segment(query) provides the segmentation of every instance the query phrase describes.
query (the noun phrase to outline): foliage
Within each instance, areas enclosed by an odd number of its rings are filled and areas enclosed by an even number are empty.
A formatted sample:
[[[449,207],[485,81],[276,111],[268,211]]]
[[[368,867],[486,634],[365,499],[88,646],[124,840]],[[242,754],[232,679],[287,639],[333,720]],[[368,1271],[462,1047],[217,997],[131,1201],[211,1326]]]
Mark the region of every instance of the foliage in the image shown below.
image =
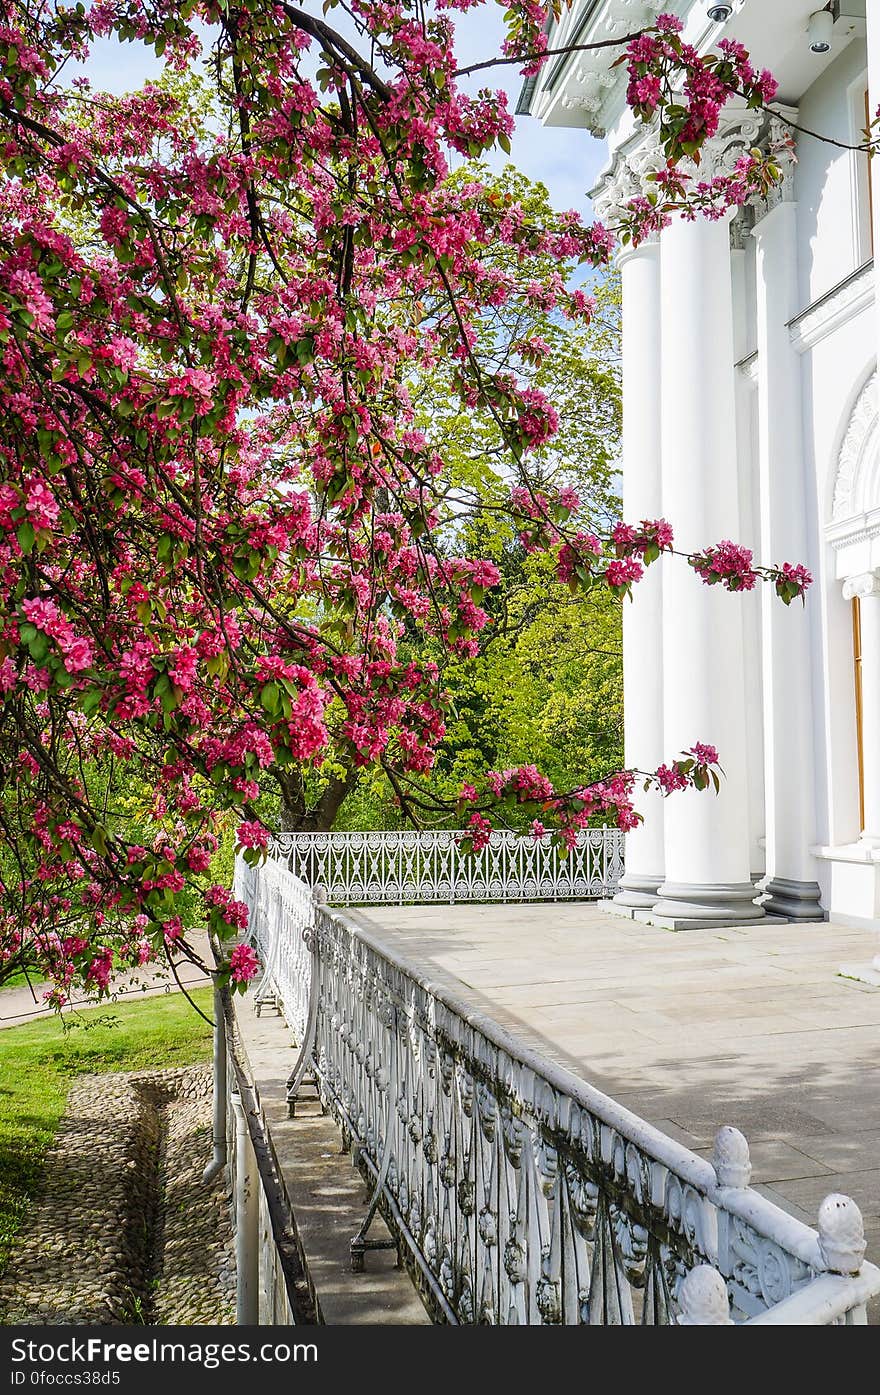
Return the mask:
[[[430,771],[445,733],[448,702],[436,664],[408,657],[414,637],[460,659],[477,653],[498,568],[488,557],[457,552],[464,521],[511,529],[526,554],[546,552],[572,594],[604,589],[622,599],[673,540],[665,520],[635,521],[600,535],[577,526],[577,491],[555,486],[546,449],[559,424],[554,405],[526,371],[543,353],[528,341],[502,363],[491,335],[492,311],[525,294],[551,262],[606,265],[615,234],[561,213],[535,223],[509,194],[448,180],[449,158],[507,146],[511,123],[502,93],[468,97],[457,84],[453,25],[445,5],[354,0],[354,42],[292,0],[97,0],[90,6],[3,5],[0,66],[3,181],[0,185],[0,524],[3,597],[0,609],[0,826],[6,849],[0,976],[29,961],[54,979],[59,1003],[77,981],[102,994],[120,962],[188,953],[181,897],[198,888],[207,927],[229,941],[247,916],[221,883],[200,886],[216,850],[217,820],[236,813],[243,857],[259,861],[270,836],[257,803],[266,772],[302,772],[342,740],[358,769],[380,764],[401,799],[404,781]],[[693,155],[734,92],[759,105],[771,84],[728,51],[707,62],[680,41],[677,21],[663,18],[628,49],[633,103],[640,117],[656,119],[671,162],[650,198],[632,201],[619,230],[634,241],[682,208],[716,215],[777,178],[772,159],[751,151],[730,175],[703,184],[673,163]],[[495,773],[461,793],[478,849],[495,804],[548,820],[565,842],[597,814],[632,827],[634,771],[560,793],[530,765]],[[413,392],[437,372],[460,410],[487,415],[505,465],[463,504]],[[210,49],[198,102],[156,83],[123,98],[94,93],[81,78],[65,87],[65,66],[103,35],[147,45],[185,76]],[[83,775],[83,764],[113,759],[115,789],[148,788],[150,836],[140,842]],[[530,72],[541,62],[543,11],[533,0],[516,0],[507,12],[507,53]],[[593,305],[560,275],[543,306],[582,324]],[[698,745],[668,767],[688,784],[709,784],[712,748]],[[787,601],[807,584],[773,567],[761,569]],[[220,976],[243,982],[254,966],[233,949]]]

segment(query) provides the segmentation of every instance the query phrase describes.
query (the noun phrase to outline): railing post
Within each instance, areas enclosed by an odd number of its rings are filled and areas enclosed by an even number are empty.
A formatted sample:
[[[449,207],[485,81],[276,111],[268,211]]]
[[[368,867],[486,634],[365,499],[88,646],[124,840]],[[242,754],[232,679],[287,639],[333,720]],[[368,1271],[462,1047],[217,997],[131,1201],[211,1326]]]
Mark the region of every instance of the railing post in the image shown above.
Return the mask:
[[[213,1156],[203,1173],[203,1181],[208,1184],[223,1170],[227,1162],[227,1050],[223,996],[215,984],[213,996],[214,1022],[213,1037]]]
[[[722,1126],[715,1135],[712,1161],[719,1185],[723,1187],[744,1188],[749,1186],[752,1169],[748,1143],[744,1135],[737,1129],[731,1126]]]
[[[859,1208],[853,1199],[841,1194],[834,1193],[828,1195],[820,1205],[818,1215],[819,1251],[828,1272],[844,1275],[854,1275],[860,1272],[864,1259],[866,1248],[863,1219]]]
[[[236,1151],[235,1189],[236,1317],[237,1325],[257,1325],[259,1320],[259,1181],[254,1152],[241,1095],[234,1090],[231,1097],[235,1119]]]

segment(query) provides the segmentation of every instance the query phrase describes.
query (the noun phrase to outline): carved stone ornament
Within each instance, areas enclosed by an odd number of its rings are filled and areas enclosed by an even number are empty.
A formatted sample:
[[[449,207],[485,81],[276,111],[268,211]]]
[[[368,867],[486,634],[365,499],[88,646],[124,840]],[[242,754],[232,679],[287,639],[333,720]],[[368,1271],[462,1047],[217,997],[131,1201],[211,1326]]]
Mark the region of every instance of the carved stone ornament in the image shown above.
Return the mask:
[[[752,1170],[750,1159],[748,1141],[740,1131],[730,1126],[724,1126],[716,1132],[712,1161],[720,1185],[728,1187],[748,1187]]]
[[[863,1219],[857,1204],[849,1197],[839,1194],[830,1194],[820,1205],[818,1216],[819,1247],[827,1269],[839,1274],[857,1274],[861,1268],[866,1248]]]
[[[863,513],[874,507],[880,507],[880,430],[878,426],[878,375],[875,371],[862,389],[855,403],[838,455],[832,510],[832,522],[836,523]]]
[[[691,1270],[684,1278],[678,1291],[679,1313],[677,1320],[679,1325],[733,1325],[730,1315],[727,1288],[723,1277],[712,1266],[702,1265]]]

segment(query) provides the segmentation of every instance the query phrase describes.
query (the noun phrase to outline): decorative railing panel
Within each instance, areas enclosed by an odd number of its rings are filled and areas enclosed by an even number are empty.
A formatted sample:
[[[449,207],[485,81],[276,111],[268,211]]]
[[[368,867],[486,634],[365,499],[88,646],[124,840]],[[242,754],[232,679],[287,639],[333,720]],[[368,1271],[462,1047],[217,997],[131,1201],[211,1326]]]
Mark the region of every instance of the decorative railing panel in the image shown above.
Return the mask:
[[[300,878],[291,875],[284,863],[272,858],[259,868],[248,867],[241,858],[236,858],[234,895],[247,906],[249,914],[249,936],[263,967],[263,972],[253,991],[258,1013],[266,1002],[283,1006],[284,1015],[298,1041],[304,1040],[309,1016],[309,998],[312,975],[310,953],[303,939],[302,930],[311,923],[313,916],[313,900],[311,891]]]
[[[863,1323],[866,1299],[880,1291],[880,1271],[865,1262],[860,1212],[848,1198],[829,1197],[820,1210],[818,1234],[751,1189],[747,1141],[734,1129],[720,1129],[712,1162],[700,1158],[571,1074],[521,1045],[448,991],[436,986],[346,917],[303,899],[304,886],[276,861],[249,876],[254,940],[269,961],[277,934],[308,947],[271,962],[311,966],[311,1011],[305,1049],[323,1103],[337,1119],[429,1308],[438,1319],[454,1323],[615,1325],[765,1321]],[[303,1018],[303,996],[281,970],[276,982],[281,1005],[295,1031]],[[280,902],[289,909],[261,929],[264,878],[270,887],[298,883]],[[369,1247],[365,1225],[351,1246],[358,1264]]]
[[[623,872],[624,835],[616,829],[597,828],[582,831],[574,848],[564,858],[549,840],[537,840],[510,830],[494,831],[488,846],[479,855],[464,854],[459,844],[465,833],[452,830],[433,831],[289,833],[277,835],[275,847],[308,886],[322,885],[332,906],[384,904],[585,900],[614,895]]]

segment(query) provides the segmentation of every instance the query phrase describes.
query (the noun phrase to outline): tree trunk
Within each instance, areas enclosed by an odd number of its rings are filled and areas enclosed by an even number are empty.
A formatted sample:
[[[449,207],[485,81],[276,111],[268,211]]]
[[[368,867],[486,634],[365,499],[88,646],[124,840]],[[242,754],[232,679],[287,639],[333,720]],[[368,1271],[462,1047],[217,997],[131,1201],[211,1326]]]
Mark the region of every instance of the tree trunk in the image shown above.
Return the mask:
[[[300,832],[329,831],[333,826],[344,801],[357,785],[360,772],[353,767],[348,769],[343,777],[333,776],[315,805],[309,808],[306,802],[304,785],[301,771],[279,773],[278,778],[281,794],[281,831],[286,832]]]

